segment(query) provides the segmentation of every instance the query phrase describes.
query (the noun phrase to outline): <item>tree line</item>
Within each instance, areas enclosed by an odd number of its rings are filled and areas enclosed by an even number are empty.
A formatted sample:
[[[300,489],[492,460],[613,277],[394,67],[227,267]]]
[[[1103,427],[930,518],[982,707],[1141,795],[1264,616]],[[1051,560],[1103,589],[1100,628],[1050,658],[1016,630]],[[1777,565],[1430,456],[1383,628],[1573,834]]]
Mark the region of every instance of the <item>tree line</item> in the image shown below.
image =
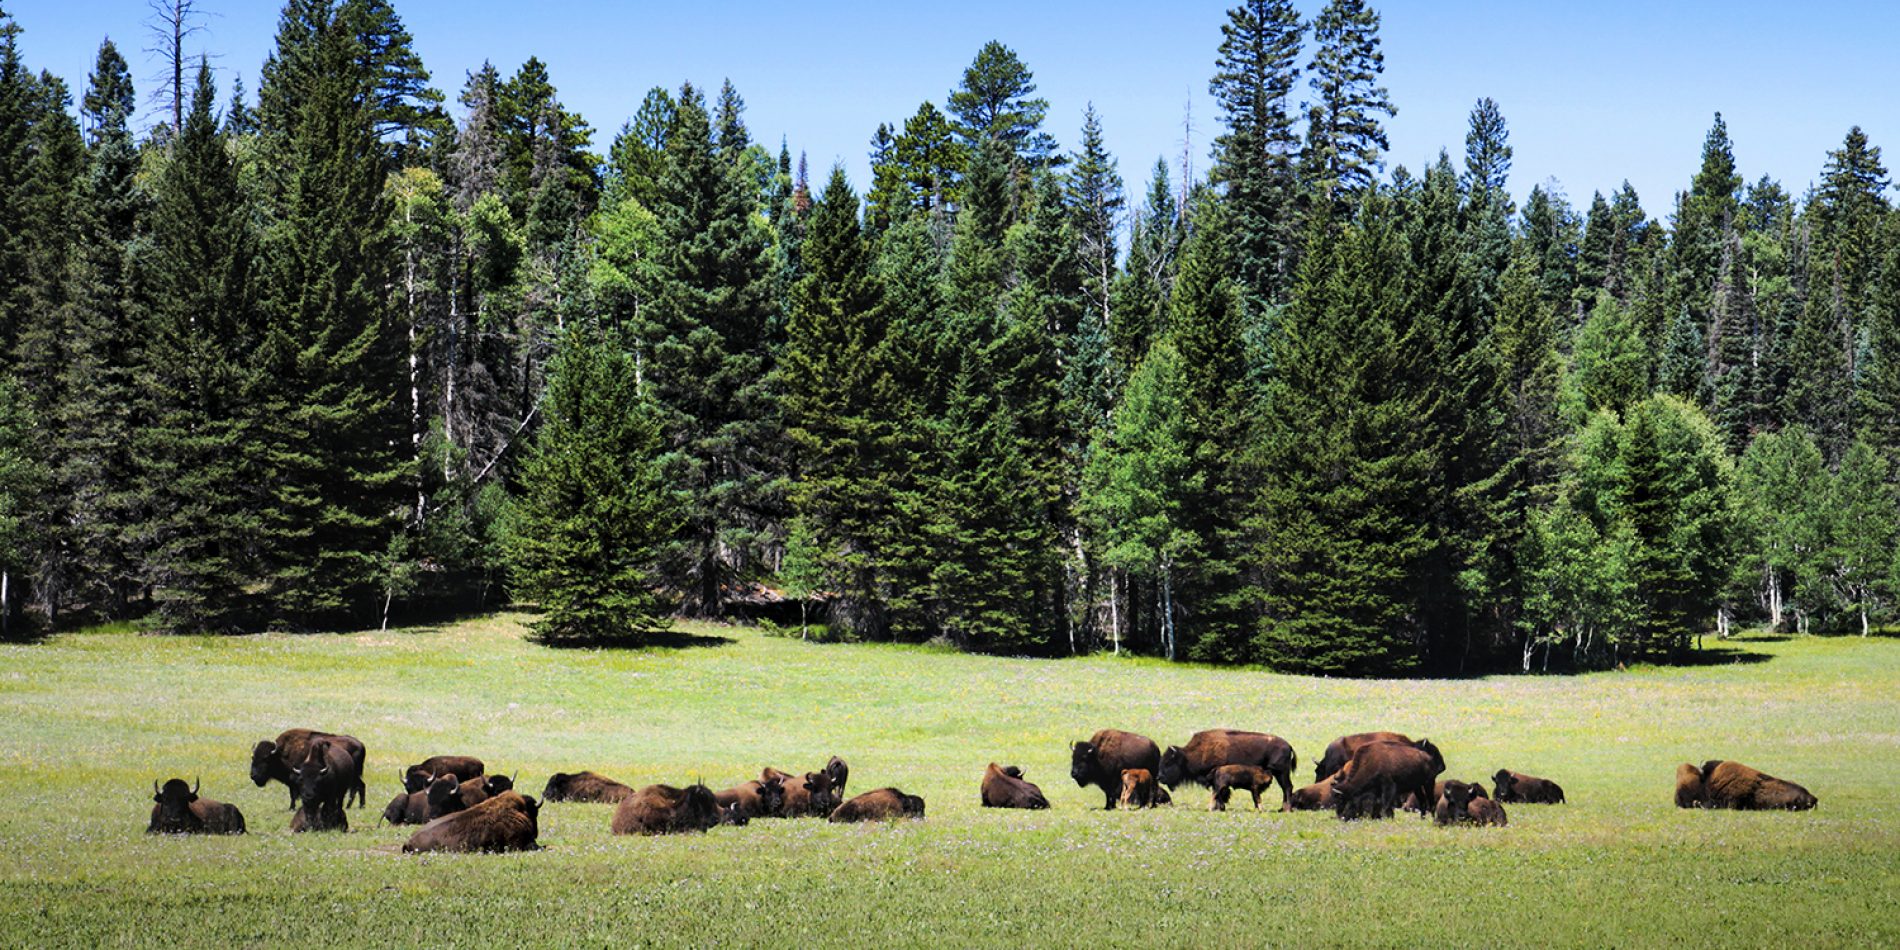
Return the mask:
[[[1580,669],[1685,657],[1693,638],[1743,625],[1865,634],[1900,601],[1900,231],[1879,149],[1854,128],[1805,194],[1742,176],[1718,113],[1694,178],[1659,220],[1627,185],[1578,209],[1550,182],[1513,201],[1508,125],[1489,98],[1473,107],[1462,159],[1387,169],[1379,16],[1358,0],[1333,0],[1308,23],[1287,0],[1244,0],[1222,22],[1210,87],[1222,113],[1206,176],[1158,160],[1144,189],[1129,193],[1091,105],[1071,151],[1058,146],[1029,66],[1001,42],[983,46],[948,97],[874,131],[867,192],[753,139],[737,89],[653,88],[601,155],[589,123],[563,106],[544,62],[470,72],[452,114],[389,0],[288,0],[255,96],[219,93],[209,68],[179,69],[178,109],[141,135],[128,64],[108,40],[76,106],[63,80],[24,64],[18,25],[0,10],[0,609],[10,631],[131,617],[170,633],[351,629],[409,612],[536,602],[547,641],[637,641],[676,614],[718,618],[780,593],[813,608],[831,635],[1045,655],[1111,650],[1354,676],[1498,668]]]

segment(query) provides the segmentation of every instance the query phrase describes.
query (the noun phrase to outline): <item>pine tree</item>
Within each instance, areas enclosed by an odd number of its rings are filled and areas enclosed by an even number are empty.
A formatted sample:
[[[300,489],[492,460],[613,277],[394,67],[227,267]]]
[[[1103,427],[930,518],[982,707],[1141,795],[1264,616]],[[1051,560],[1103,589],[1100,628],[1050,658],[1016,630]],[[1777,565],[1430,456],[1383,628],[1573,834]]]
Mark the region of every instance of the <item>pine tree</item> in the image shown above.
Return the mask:
[[[12,641],[19,621],[20,575],[29,566],[26,558],[25,518],[27,501],[38,493],[38,482],[44,475],[30,454],[28,439],[33,424],[25,399],[11,379],[0,375],[0,641]]]
[[[1676,396],[1692,404],[1705,404],[1705,370],[1707,347],[1700,327],[1686,307],[1678,309],[1668,326],[1656,369],[1656,390]]]
[[[1694,320],[1705,323],[1712,309],[1712,300],[1726,235],[1735,225],[1742,179],[1736,172],[1731,142],[1722,116],[1718,112],[1703,146],[1702,163],[1689,192],[1680,196],[1671,250],[1670,317],[1686,307]]]
[[[657,208],[662,244],[660,293],[653,303],[649,337],[638,342],[651,361],[642,371],[661,410],[665,432],[679,470],[669,476],[690,497],[690,507],[665,577],[669,586],[683,594],[686,610],[706,617],[722,614],[728,590],[763,573],[777,504],[776,482],[781,453],[773,417],[766,332],[773,305],[768,231],[757,213],[757,189],[739,167],[720,161],[714,147],[710,118],[698,90],[686,85],[678,98],[677,122],[667,138],[667,168],[660,184]]]
[[[260,302],[270,326],[258,356],[269,385],[255,405],[268,465],[260,547],[266,566],[272,620],[296,627],[328,626],[359,618],[379,591],[374,582],[376,561],[386,552],[397,513],[404,509],[406,459],[396,450],[409,433],[396,395],[402,383],[401,348],[385,293],[393,281],[385,162],[375,135],[376,105],[363,92],[374,87],[362,45],[349,16],[294,0],[284,13],[277,51],[260,97],[279,105],[260,114],[267,149],[267,227],[263,248],[264,299]]]
[[[522,493],[506,516],[508,555],[517,596],[540,604],[543,614],[532,627],[538,640],[559,644],[637,644],[667,628],[666,605],[659,593],[657,567],[685,506],[666,476],[659,413],[642,393],[638,370],[632,358],[605,340],[589,339],[578,329],[565,336],[550,371],[544,402],[545,419],[521,473]]]
[[[1863,438],[1882,452],[1893,470],[1900,470],[1900,213],[1886,216],[1883,243],[1885,254],[1880,283],[1873,293],[1866,329],[1868,358],[1863,368],[1857,392],[1857,417]]]
[[[974,152],[985,140],[994,139],[1007,143],[1013,156],[1032,170],[1058,163],[1054,138],[1040,129],[1048,109],[1048,100],[1033,96],[1036,90],[1033,73],[1012,49],[993,39],[982,47],[964,74],[959,88],[950,94],[948,106],[956,120],[955,131],[964,146]]]
[[[1629,646],[1637,658],[1679,657],[1686,649],[1691,636],[1713,623],[1720,588],[1731,572],[1730,464],[1720,436],[1696,407],[1667,395],[1657,395],[1631,408],[1619,439],[1618,484],[1613,504],[1632,526],[1636,545],[1631,570],[1643,611]]]
[[[1465,170],[1461,182],[1465,198],[1462,214],[1473,292],[1482,308],[1489,311],[1496,306],[1498,280],[1511,260],[1511,218],[1514,207],[1507,189],[1512,152],[1505,121],[1496,103],[1487,97],[1479,100],[1471,112],[1466,140]],[[1533,189],[1533,197],[1541,193],[1540,189]]]
[[[1221,107],[1226,131],[1215,140],[1216,163],[1209,180],[1226,185],[1226,199],[1233,208],[1241,280],[1254,309],[1283,300],[1291,283],[1299,232],[1293,204],[1297,191],[1298,140],[1294,131],[1291,97],[1299,78],[1298,59],[1305,26],[1289,0],[1248,0],[1228,11],[1210,90]]]
[[[252,592],[264,568],[255,558],[270,498],[258,403],[269,380],[257,369],[265,326],[257,298],[260,287],[257,246],[237,167],[215,122],[211,73],[201,65],[187,119],[155,181],[148,230],[150,246],[147,276],[152,304],[137,380],[151,416],[135,442],[138,478],[150,494],[143,502],[148,514],[141,541],[146,579],[154,591],[156,627],[171,633],[230,633],[254,629],[266,617]]]
[[[1088,301],[1092,331],[1105,337],[1116,320],[1114,313],[1114,289],[1117,278],[1120,218],[1126,203],[1121,179],[1114,158],[1106,151],[1099,117],[1091,105],[1086,109],[1080,150],[1073,158],[1067,178],[1067,204],[1073,209],[1083,270],[1084,292]]]
[[[1423,651],[1419,612],[1423,566],[1438,553],[1429,522],[1432,434],[1420,423],[1434,415],[1414,373],[1435,343],[1408,319],[1400,237],[1388,197],[1368,197],[1353,224],[1337,237],[1322,235],[1309,245],[1299,290],[1282,328],[1261,440],[1263,555],[1267,572],[1266,613],[1255,642],[1265,659],[1279,669],[1378,676],[1417,668]]]
[[[658,192],[658,184],[664,173],[666,140],[676,120],[677,105],[669,91],[662,87],[654,87],[647,92],[632,120],[623,128],[612,144],[608,157],[609,177],[608,193],[603,200],[604,206],[613,207],[629,196],[650,208],[654,206]]]
[[[1900,504],[1891,482],[1891,469],[1877,450],[1866,441],[1856,440],[1849,448],[1831,484],[1826,504],[1830,538],[1827,554],[1827,577],[1841,606],[1843,614],[1862,637],[1869,635],[1873,622],[1889,617],[1897,593],[1887,586],[1887,574],[1900,526]]]
[[[1331,0],[1312,23],[1317,48],[1309,70],[1315,101],[1309,106],[1307,136],[1302,157],[1301,180],[1311,197],[1313,213],[1332,218],[1344,218],[1359,194],[1371,187],[1382,165],[1381,153],[1390,146],[1379,118],[1397,115],[1385,88],[1376,84],[1383,71],[1383,55],[1379,48],[1379,14],[1360,0]]]
[[[1183,233],[1165,160],[1157,160],[1146,201],[1131,223],[1129,251],[1113,290],[1112,319],[1108,327],[1109,345],[1118,378],[1128,379],[1153,342],[1166,331],[1168,299],[1176,272]]]

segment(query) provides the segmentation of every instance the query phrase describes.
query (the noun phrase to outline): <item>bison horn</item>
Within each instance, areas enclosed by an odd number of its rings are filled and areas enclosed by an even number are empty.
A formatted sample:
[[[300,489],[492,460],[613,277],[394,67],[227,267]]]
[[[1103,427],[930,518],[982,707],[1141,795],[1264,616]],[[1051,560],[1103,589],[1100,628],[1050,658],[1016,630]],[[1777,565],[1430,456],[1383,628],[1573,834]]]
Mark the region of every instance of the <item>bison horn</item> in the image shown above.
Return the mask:
[[[160,788],[160,784],[158,780],[153,780],[153,788],[155,797],[161,794]]]
[[[201,783],[201,776],[194,776],[194,781],[192,789],[192,794],[197,796]]]

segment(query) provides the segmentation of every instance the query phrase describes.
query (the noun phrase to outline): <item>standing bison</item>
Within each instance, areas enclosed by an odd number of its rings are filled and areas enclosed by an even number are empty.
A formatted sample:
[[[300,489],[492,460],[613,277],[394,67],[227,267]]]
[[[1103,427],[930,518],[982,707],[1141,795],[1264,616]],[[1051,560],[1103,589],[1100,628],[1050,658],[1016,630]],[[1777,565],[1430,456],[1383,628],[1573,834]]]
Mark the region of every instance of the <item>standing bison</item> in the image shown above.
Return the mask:
[[[1021,770],[1015,766],[1001,767],[992,761],[987,767],[981,783],[981,803],[984,807],[1028,809],[1046,809],[1050,807],[1040,788],[1025,779]]]
[[[539,803],[510,789],[482,803],[435,820],[413,834],[403,847],[403,852],[497,852],[533,850],[537,848]]]
[[[1291,774],[1297,763],[1297,757],[1291,745],[1279,737],[1263,733],[1228,729],[1215,729],[1196,733],[1184,747],[1171,747],[1162,755],[1157,777],[1160,782],[1172,789],[1189,782],[1211,788],[1215,771],[1225,765],[1247,765],[1259,767],[1270,773],[1282,791],[1283,805],[1292,798]]]
[[[361,790],[364,785],[354,753],[361,748],[361,744],[340,735],[315,738],[309,743],[306,758],[291,772],[298,783],[300,807],[293,817],[291,830],[297,832],[308,831],[349,830],[344,804],[353,790]]]
[[[361,806],[366,798],[366,789],[361,783],[366,757],[365,745],[353,737],[299,728],[284,730],[275,740],[259,741],[252,750],[251,777],[256,786],[262,788],[273,779],[288,786],[291,809],[296,808],[300,799],[300,786],[293,773],[307,758],[310,744],[319,739],[340,740],[354,759],[358,784],[349,790]]]
[[[1745,810],[1806,810],[1814,808],[1818,802],[1816,797],[1800,785],[1771,776],[1738,762],[1711,759],[1699,769],[1700,794],[1691,798],[1691,804],[1714,808]],[[1683,771],[1678,769],[1678,804],[1682,806],[1684,800]]]
[[[1316,766],[1315,783],[1320,782],[1334,775],[1341,770],[1360,746],[1379,741],[1389,741],[1409,744],[1411,740],[1403,734],[1387,731],[1376,731],[1343,736],[1334,740],[1326,748]]]
[[[586,802],[616,804],[634,793],[634,788],[591,771],[584,771],[580,773],[556,773],[550,777],[544,789],[543,802]]]
[[[1097,786],[1105,795],[1105,809],[1113,809],[1122,791],[1122,773],[1129,769],[1143,769],[1153,772],[1159,770],[1161,762],[1160,750],[1152,740],[1140,735],[1115,729],[1103,729],[1094,734],[1090,740],[1073,744],[1071,775],[1078,787]]]
[[[1127,769],[1122,774],[1122,786],[1120,802],[1123,807],[1132,810],[1154,807],[1158,803],[1156,799],[1157,783],[1152,772],[1146,769]]]
[[[896,788],[888,787],[867,792],[841,804],[829,815],[829,822],[842,823],[893,820],[900,818],[924,819],[925,813],[925,802],[921,797],[907,794]]]
[[[1561,804],[1565,802],[1564,790],[1555,782],[1523,773],[1500,769],[1493,777],[1496,801],[1503,803],[1546,804]]]
[[[824,770],[830,776],[830,786],[832,793],[840,798],[843,796],[849,775],[849,765],[841,758],[835,755],[829,758]]]
[[[1359,746],[1347,764],[1347,776],[1334,785],[1335,811],[1341,819],[1349,820],[1362,817],[1391,818],[1399,802],[1408,794],[1416,794],[1420,802],[1436,801],[1433,795],[1436,777],[1446,768],[1442,757],[1429,739],[1411,743],[1381,741]]]
[[[166,781],[162,788],[154,781],[154,801],[147,832],[154,834],[244,834],[246,830],[244,819],[237,806],[199,797],[197,781],[188,787],[182,779],[174,778]]]
[[[1238,789],[1250,792],[1254,808],[1258,810],[1261,793],[1273,787],[1274,775],[1261,767],[1249,765],[1225,765],[1215,770],[1211,779],[1212,797],[1211,810],[1225,811],[1234,790]],[[1282,810],[1290,810],[1292,799],[1290,795],[1283,803]]]
[[[648,786],[623,799],[617,807],[611,821],[611,829],[614,834],[660,835],[665,834],[703,832],[720,823],[722,810],[713,791],[700,782],[684,789],[658,784]]]

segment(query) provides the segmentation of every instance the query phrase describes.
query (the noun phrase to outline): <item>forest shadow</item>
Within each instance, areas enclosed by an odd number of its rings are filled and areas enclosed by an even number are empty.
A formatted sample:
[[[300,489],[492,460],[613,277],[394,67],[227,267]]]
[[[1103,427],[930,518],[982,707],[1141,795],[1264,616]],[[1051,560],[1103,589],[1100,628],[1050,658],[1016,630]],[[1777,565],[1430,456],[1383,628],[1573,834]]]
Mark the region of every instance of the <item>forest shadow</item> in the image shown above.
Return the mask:
[[[1702,667],[1736,665],[1755,665],[1769,662],[1775,658],[1771,655],[1717,644],[1700,648],[1692,648],[1666,665],[1681,667]],[[1772,642],[1778,638],[1766,638],[1756,641],[1752,638],[1735,637],[1726,642],[1741,640],[1756,642]]]
[[[559,650],[608,650],[628,652],[677,651],[717,648],[735,645],[738,641],[730,637],[692,633],[678,630],[668,630],[639,636],[584,638],[565,638],[546,640],[531,636],[529,641],[541,646]]]

